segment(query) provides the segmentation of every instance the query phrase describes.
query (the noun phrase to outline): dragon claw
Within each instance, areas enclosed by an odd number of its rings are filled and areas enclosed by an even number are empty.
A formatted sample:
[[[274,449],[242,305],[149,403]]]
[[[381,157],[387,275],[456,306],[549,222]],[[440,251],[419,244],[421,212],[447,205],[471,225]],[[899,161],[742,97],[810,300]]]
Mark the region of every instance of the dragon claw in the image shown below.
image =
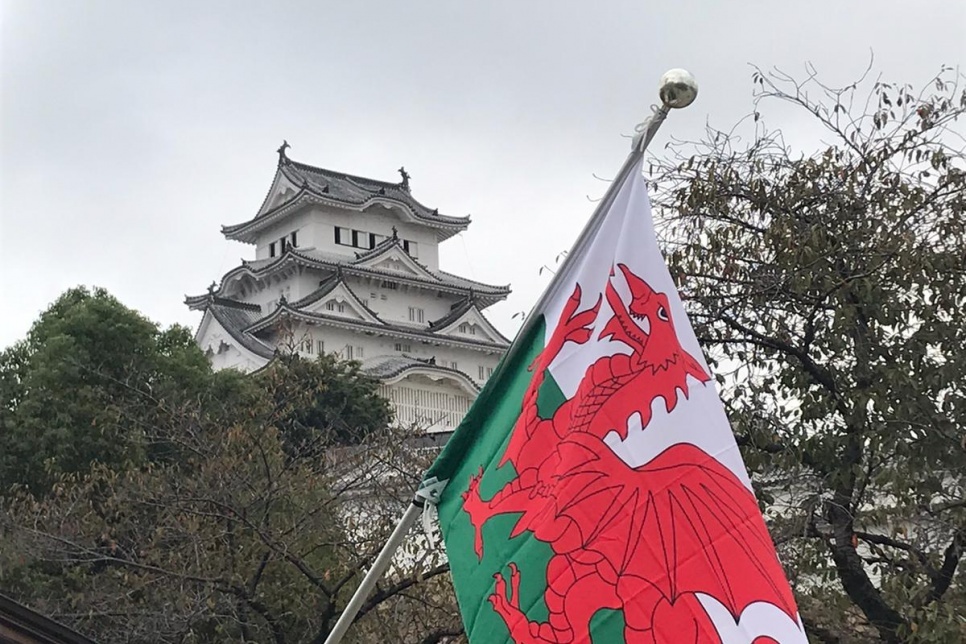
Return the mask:
[[[510,594],[507,593],[507,579],[503,573],[494,573],[495,584],[494,591],[487,598],[494,610],[502,619],[508,628],[511,640],[515,644],[557,644],[562,641],[555,632],[550,623],[530,621],[520,607],[520,572],[515,563],[509,562]]]
[[[579,284],[576,284],[574,289],[565,306],[562,317],[568,318],[572,318],[574,314],[579,307],[582,296],[582,290]]]
[[[561,317],[563,324],[563,335],[561,345],[569,341],[578,344],[583,344],[590,340],[592,333],[592,328],[601,306],[603,296],[599,296],[595,304],[590,308],[577,312],[579,304],[579,285],[567,306]],[[575,300],[575,305],[571,306]]]
[[[487,506],[480,496],[479,487],[484,471],[482,465],[476,474],[470,477],[470,481],[466,490],[461,496],[463,500],[463,508],[469,516],[470,523],[474,528],[474,549],[481,562],[483,558],[483,550],[482,527],[483,523],[487,518],[485,514]]]
[[[512,601],[514,605],[519,606],[520,600],[520,572],[517,566],[514,562],[509,562],[510,578],[510,584],[512,596]]]

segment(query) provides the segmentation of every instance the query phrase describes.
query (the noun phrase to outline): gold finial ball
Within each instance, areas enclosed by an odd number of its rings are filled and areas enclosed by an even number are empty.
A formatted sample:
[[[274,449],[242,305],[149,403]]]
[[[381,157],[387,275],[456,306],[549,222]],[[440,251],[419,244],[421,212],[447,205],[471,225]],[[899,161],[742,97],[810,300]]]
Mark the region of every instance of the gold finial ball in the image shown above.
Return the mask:
[[[672,108],[684,108],[691,104],[696,98],[698,91],[697,82],[691,73],[683,69],[671,69],[661,76],[659,88],[659,96],[664,104]]]

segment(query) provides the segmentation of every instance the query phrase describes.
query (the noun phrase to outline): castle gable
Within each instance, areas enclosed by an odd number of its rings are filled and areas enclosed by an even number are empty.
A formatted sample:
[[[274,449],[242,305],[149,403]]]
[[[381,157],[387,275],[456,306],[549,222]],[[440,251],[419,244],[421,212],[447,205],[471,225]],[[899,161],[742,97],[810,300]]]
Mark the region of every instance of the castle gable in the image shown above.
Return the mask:
[[[366,322],[373,324],[382,324],[382,322],[362,301],[338,275],[321,285],[319,289],[302,300],[291,304],[292,308],[308,313]]]
[[[445,317],[431,323],[431,327],[436,335],[443,335],[455,338],[480,341],[495,344],[509,345],[510,341],[497,330],[483,315],[474,301],[468,300],[456,306],[452,312]]]
[[[439,281],[438,277],[414,260],[397,244],[391,244],[377,252],[373,252],[362,256],[354,262],[354,265],[384,272],[389,272],[430,281]]]

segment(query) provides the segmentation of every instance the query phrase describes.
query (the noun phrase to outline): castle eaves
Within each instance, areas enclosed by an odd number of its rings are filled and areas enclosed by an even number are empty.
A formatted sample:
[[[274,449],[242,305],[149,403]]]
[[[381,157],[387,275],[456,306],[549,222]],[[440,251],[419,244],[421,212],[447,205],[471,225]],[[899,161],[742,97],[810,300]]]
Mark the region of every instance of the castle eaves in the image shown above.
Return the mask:
[[[296,265],[328,271],[340,270],[346,275],[368,278],[377,278],[424,288],[446,291],[462,295],[475,294],[482,309],[504,299],[510,292],[509,286],[490,285],[439,270],[433,271],[425,268],[425,275],[412,275],[360,265],[363,259],[355,259],[311,249],[288,249],[281,257],[250,261],[244,261],[242,265],[226,273],[221,282],[223,288],[231,279],[245,275],[258,279],[271,275],[287,266]],[[194,296],[194,301],[205,296]]]
[[[506,351],[508,342],[493,342],[438,334],[427,328],[418,328],[389,323],[381,319],[377,322],[346,318],[321,312],[309,312],[302,309],[297,309],[286,303],[281,305],[273,312],[243,328],[242,332],[253,337],[258,333],[273,326],[282,318],[289,317],[293,319],[366,333],[374,333],[379,335],[440,345],[457,346],[486,351],[499,352]]]
[[[249,221],[221,227],[223,234],[229,239],[252,243],[258,231],[280,220],[304,205],[314,203],[337,206],[360,211],[377,204],[393,208],[410,221],[436,229],[440,239],[445,239],[467,228],[470,222],[470,217],[454,217],[440,214],[437,209],[430,209],[415,199],[410,193],[407,173],[401,183],[388,182],[326,169],[290,160],[282,153],[280,157],[275,183],[282,177],[298,188],[298,192],[282,203],[269,208],[264,204],[257,215]]]

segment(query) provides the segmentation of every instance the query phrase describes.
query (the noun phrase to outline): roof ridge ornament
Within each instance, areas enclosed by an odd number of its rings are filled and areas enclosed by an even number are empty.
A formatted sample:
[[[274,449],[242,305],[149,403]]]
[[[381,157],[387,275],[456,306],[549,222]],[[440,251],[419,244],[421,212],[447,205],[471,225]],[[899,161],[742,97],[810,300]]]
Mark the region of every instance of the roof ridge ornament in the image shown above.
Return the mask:
[[[398,170],[402,180],[400,184],[401,188],[407,192],[411,191],[410,190],[410,185],[409,181],[411,175],[406,171],[404,166],[401,166]]]
[[[398,230],[396,226],[394,226],[396,225],[392,226],[392,239],[396,241],[398,241],[399,237],[398,236]]]
[[[287,142],[288,141],[283,139],[282,145],[278,148],[277,152],[279,155],[278,165],[280,166],[289,164],[290,162],[289,158],[287,157],[286,150],[291,147]]]

